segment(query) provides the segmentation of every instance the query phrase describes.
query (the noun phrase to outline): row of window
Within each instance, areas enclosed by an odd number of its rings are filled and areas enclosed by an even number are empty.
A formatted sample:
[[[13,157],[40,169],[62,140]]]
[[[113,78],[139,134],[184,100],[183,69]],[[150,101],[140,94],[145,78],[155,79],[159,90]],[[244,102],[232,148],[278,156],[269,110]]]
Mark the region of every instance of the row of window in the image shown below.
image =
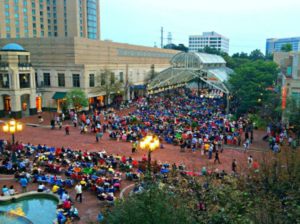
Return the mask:
[[[43,80],[44,80],[43,84],[45,87],[49,87],[51,86],[51,82],[50,73],[43,73]],[[72,74],[72,77],[73,87],[80,87],[80,75],[78,74]],[[63,73],[58,73],[58,87],[65,87],[65,74]],[[89,87],[95,87],[95,76],[94,74],[90,74],[89,77]],[[110,83],[113,84],[115,83],[115,74],[113,73],[111,73],[110,78]],[[101,85],[105,85],[106,83],[105,75],[103,73],[101,76]],[[119,79],[122,84],[124,81],[124,74],[125,73],[121,72],[119,74]]]
[[[20,88],[30,88],[30,74],[26,74],[28,73],[24,74],[19,74],[19,80]],[[10,88],[9,77],[9,75],[7,74],[0,74],[0,88]]]

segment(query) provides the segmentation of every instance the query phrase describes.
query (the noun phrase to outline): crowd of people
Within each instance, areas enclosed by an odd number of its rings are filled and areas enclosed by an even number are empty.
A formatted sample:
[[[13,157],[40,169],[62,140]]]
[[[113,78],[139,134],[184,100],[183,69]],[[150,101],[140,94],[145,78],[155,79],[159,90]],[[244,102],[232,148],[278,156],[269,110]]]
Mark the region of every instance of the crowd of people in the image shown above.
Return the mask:
[[[247,118],[234,119],[225,113],[225,106],[223,98],[200,97],[188,89],[180,89],[168,94],[152,96],[148,98],[140,98],[136,103],[136,109],[131,113],[120,116],[113,110],[101,111],[95,110],[90,114],[70,112],[69,116],[74,127],[79,127],[81,135],[90,131],[95,134],[96,140],[101,142],[104,134],[108,132],[109,138],[114,141],[124,141],[132,143],[132,153],[135,153],[138,147],[139,140],[150,133],[159,136],[162,149],[166,143],[178,146],[181,152],[189,151],[193,152],[199,151],[209,159],[214,159],[214,163],[221,163],[220,154],[224,149],[224,145],[234,145],[243,147],[246,152],[254,139],[253,131],[255,127]],[[121,187],[122,180],[137,181],[143,180],[147,159],[144,155],[140,162],[131,156],[113,155],[104,151],[90,152],[61,147],[51,147],[44,145],[37,145],[18,143],[13,145],[2,139],[0,143],[1,158],[0,173],[13,174],[22,187],[22,192],[26,192],[28,184],[37,183],[37,192],[51,191],[59,196],[62,202],[58,210],[57,222],[62,224],[68,219],[80,218],[75,206],[76,202],[83,203],[83,195],[86,190],[92,192],[100,201],[112,206]],[[279,132],[273,132],[271,127],[267,134],[270,147],[274,152],[279,152],[284,138],[290,139],[284,128]],[[160,164],[154,163],[157,169],[153,169],[157,174],[165,176],[171,171],[179,171],[189,175],[196,175],[185,170],[185,166],[181,164]],[[228,174],[224,171],[212,171],[203,166],[198,175],[206,175],[214,173],[221,178]],[[65,119],[65,115],[63,114],[51,120],[51,128],[54,129],[56,125],[62,130],[62,123]],[[9,196],[18,193],[13,185],[9,187],[5,185],[2,188],[2,195]],[[249,154],[248,161],[248,166],[258,170],[259,164]],[[234,158],[232,162],[232,172],[237,174],[237,162]],[[73,189],[76,193],[75,199],[69,196],[69,189]],[[70,128],[68,124],[64,126],[66,136],[70,134]],[[143,188],[139,183],[135,188],[136,192],[142,192]]]

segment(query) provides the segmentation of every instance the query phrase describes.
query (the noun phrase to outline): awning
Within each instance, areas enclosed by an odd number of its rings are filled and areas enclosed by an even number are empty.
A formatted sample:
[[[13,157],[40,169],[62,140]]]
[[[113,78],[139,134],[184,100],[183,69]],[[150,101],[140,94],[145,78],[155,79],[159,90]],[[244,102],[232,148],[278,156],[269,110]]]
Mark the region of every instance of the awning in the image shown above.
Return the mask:
[[[135,86],[130,86],[130,89],[133,90],[145,90],[146,89],[146,85],[133,85]]]
[[[52,99],[56,100],[63,99],[65,98],[67,93],[65,92],[55,92],[55,93],[52,98]]]

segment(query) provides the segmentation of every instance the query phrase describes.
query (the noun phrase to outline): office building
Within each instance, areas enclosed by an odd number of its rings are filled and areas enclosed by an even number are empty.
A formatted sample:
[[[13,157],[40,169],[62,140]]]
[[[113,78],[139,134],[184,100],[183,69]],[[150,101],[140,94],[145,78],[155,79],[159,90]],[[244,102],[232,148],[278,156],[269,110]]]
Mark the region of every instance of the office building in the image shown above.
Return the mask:
[[[287,44],[291,44],[292,48],[292,51],[300,51],[300,37],[293,37],[289,38],[278,38],[280,39],[274,38],[270,38],[266,40],[266,55],[269,55],[274,53],[275,52],[280,52],[283,45]]]
[[[100,39],[100,15],[99,0],[0,0],[0,38],[10,38],[53,37],[80,37],[92,39]]]
[[[207,46],[211,48],[214,48],[220,51],[228,53],[229,51],[229,39],[215,32],[203,32],[203,34],[201,35],[193,35],[189,36],[189,51],[192,52],[197,52],[200,50],[201,50]]]

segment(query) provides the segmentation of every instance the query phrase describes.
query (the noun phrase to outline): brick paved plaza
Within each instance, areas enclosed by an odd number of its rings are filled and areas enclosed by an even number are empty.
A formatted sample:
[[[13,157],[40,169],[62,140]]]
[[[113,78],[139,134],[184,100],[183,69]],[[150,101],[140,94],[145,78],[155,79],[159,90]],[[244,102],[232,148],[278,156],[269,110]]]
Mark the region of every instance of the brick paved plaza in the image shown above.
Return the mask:
[[[141,159],[146,152],[139,150],[134,154],[131,153],[131,143],[121,141],[119,142],[109,139],[108,133],[105,133],[102,139],[99,143],[96,142],[94,133],[80,134],[79,128],[74,128],[69,121],[64,121],[63,125],[70,125],[70,136],[65,135],[64,128],[60,130],[56,127],[56,130],[51,130],[49,125],[51,117],[55,114],[44,113],[43,116],[45,120],[42,124],[38,124],[38,120],[37,116],[29,117],[21,120],[26,126],[23,132],[16,134],[16,141],[20,141],[24,143],[39,144],[46,144],[47,146],[62,147],[85,151],[100,151],[104,150],[108,152],[108,154],[116,154],[128,156],[131,156],[135,159]],[[254,142],[248,153],[244,153],[242,148],[231,146],[226,146],[224,152],[220,154],[220,158],[221,164],[214,164],[213,159],[208,160],[206,155],[201,155],[198,151],[194,153],[189,149],[185,152],[180,152],[180,147],[164,143],[164,148],[156,150],[152,155],[153,160],[161,162],[175,163],[179,164],[183,163],[187,166],[187,170],[199,172],[203,166],[205,166],[212,170],[218,169],[220,170],[224,169],[229,173],[231,170],[231,164],[233,159],[237,159],[239,168],[245,167],[248,155],[250,154],[254,156],[254,159],[258,158],[262,151],[267,148],[265,143],[260,140],[264,131],[256,131],[254,134]],[[84,192],[84,198],[82,204],[75,202],[75,206],[78,208],[81,219],[78,223],[86,223],[92,220],[96,220],[97,215],[103,206],[93,194],[89,192]],[[1,175],[1,185],[5,184],[8,185],[14,184],[19,191],[21,190],[19,184],[13,180],[7,180],[13,176],[10,176]],[[122,183],[122,188],[123,188],[133,183],[132,182],[124,181]],[[30,184],[29,190],[36,190],[37,186],[36,184]],[[11,136],[1,133],[1,138],[10,139]],[[75,193],[74,189],[69,189],[71,197],[75,197]],[[132,110],[127,110],[117,113],[124,115]],[[36,124],[40,126],[32,125]]]

